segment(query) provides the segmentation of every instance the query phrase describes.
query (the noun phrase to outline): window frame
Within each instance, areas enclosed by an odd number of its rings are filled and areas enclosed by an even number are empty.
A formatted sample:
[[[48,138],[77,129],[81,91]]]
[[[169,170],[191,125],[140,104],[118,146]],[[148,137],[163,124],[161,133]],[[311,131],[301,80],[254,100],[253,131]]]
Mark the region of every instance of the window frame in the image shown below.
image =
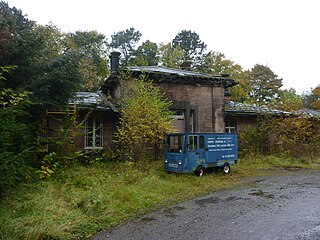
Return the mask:
[[[84,149],[103,149],[103,119],[100,117],[89,117],[85,122],[85,130],[84,145]],[[89,134],[92,135],[92,146],[88,146],[89,140],[88,141],[89,135]],[[89,132],[89,126],[88,126],[90,119],[92,122],[92,130],[93,131]],[[100,145],[102,146],[96,146],[97,135],[99,139],[100,137]],[[99,134],[97,134],[97,132],[99,129]],[[100,124],[98,122],[99,120]],[[100,126],[97,126],[98,125]]]
[[[228,133],[237,133],[237,124],[236,120],[226,120],[225,123],[225,132]]]
[[[198,135],[188,135],[188,151],[197,151],[199,147],[198,140]],[[190,139],[192,139],[192,144],[189,142],[191,142]],[[192,146],[192,148],[189,147]],[[196,138],[196,142],[195,140]]]

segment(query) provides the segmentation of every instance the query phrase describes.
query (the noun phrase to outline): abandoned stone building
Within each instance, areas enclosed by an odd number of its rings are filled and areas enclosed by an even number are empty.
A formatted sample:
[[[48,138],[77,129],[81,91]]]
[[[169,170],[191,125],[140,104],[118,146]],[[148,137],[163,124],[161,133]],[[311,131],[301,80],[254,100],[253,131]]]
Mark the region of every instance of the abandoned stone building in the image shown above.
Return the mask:
[[[137,66],[135,67],[127,67],[126,70],[130,72],[130,77],[123,81],[133,81],[138,78],[142,74],[146,75],[148,79],[152,80],[154,85],[158,87],[165,97],[173,103],[171,109],[174,113],[174,125],[177,132],[225,132],[225,93],[229,87],[236,85],[237,83],[227,75],[217,75],[201,73],[156,66]],[[82,126],[77,128],[78,135],[74,137],[74,146],[75,150],[98,148],[103,148],[112,145],[112,137],[115,127],[118,113],[114,105],[116,105],[120,89],[119,62],[120,53],[114,52],[110,55],[111,65],[111,74],[97,93],[90,93],[82,92],[76,94],[75,105],[77,116],[76,124],[80,123],[86,118]],[[52,120],[49,124],[49,129],[53,130],[58,124]],[[107,96],[111,96],[114,100],[111,102],[107,100]]]

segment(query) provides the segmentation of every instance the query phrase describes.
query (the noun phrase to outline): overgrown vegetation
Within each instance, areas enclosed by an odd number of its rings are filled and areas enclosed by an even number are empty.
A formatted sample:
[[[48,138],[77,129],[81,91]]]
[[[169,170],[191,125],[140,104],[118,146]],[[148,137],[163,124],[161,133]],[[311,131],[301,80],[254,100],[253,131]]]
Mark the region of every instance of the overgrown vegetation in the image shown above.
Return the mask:
[[[305,159],[318,158],[320,155],[320,150],[318,146],[320,141],[320,119],[316,118],[292,117],[285,117],[277,118],[265,116],[261,116],[258,120],[258,126],[249,127],[239,134],[239,148],[241,156],[260,154],[267,155],[273,155],[273,154],[301,159]]]
[[[160,151],[162,152],[165,135],[171,131],[172,114],[169,110],[171,103],[163,97],[158,88],[153,85],[151,80],[148,79],[142,74],[139,79],[135,81],[125,82],[122,83],[121,110],[121,115],[117,130],[115,134],[116,152],[120,159],[132,161],[136,161],[144,159],[155,158],[159,157]]]
[[[302,168],[309,167],[320,169],[320,161],[316,159],[303,162],[294,158],[255,156],[240,160],[238,165],[232,167],[232,174],[227,176],[219,173],[207,174],[200,178],[194,175],[182,174],[167,174],[163,169],[162,163],[158,161],[129,163],[130,162],[105,162],[88,165],[76,165],[60,168],[53,178],[37,182],[24,184],[14,191],[7,192],[0,204],[0,239],[86,239],[100,231],[142,214],[148,211],[171,205],[180,201],[209,193],[217,190],[241,185],[241,177],[268,174],[277,174],[273,171],[271,172],[265,169],[283,168],[296,171]]]
[[[12,71],[13,67],[0,67],[0,134],[0,197],[5,190],[14,186],[19,182],[29,176],[30,172],[29,170],[32,157],[32,141],[33,137],[32,132],[28,125],[31,117],[26,110],[28,103],[26,100],[27,92],[19,92],[5,86],[6,79],[3,76],[3,74]]]
[[[18,9],[9,7],[7,3],[0,1],[0,51],[0,239],[85,239],[104,228],[113,226],[147,211],[223,188],[237,185],[241,176],[249,176],[255,168],[254,174],[262,174],[264,169],[276,167],[313,168],[319,169],[320,120],[309,118],[261,118],[257,127],[248,129],[240,133],[240,164],[233,169],[233,174],[229,176],[214,174],[198,178],[192,175],[169,175],[163,171],[161,161],[150,161],[150,150],[155,157],[160,152],[164,134],[170,130],[170,102],[164,100],[156,87],[145,77],[125,87],[125,93],[121,101],[122,115],[116,137],[118,156],[109,149],[104,152],[71,152],[69,135],[73,119],[67,117],[62,120],[59,134],[48,142],[45,133],[40,131],[45,109],[64,107],[75,91],[82,90],[96,91],[108,74],[108,47],[112,46],[124,52],[123,65],[158,65],[200,71],[216,74],[229,73],[241,83],[230,90],[235,101],[265,104],[288,111],[301,109],[303,99],[293,90],[278,90],[282,83],[269,67],[257,65],[252,70],[245,70],[218,52],[205,52],[206,45],[195,32],[183,30],[169,43],[160,45],[147,41],[134,50],[142,34],[132,28],[113,34],[111,43],[107,44],[105,36],[94,31],[88,32],[63,33],[53,24],[42,26],[30,20]],[[319,110],[319,86],[305,97],[305,105]],[[54,145],[54,152],[44,153],[38,150],[44,144]],[[106,163],[105,158],[114,160]],[[23,184],[14,189],[18,182]]]

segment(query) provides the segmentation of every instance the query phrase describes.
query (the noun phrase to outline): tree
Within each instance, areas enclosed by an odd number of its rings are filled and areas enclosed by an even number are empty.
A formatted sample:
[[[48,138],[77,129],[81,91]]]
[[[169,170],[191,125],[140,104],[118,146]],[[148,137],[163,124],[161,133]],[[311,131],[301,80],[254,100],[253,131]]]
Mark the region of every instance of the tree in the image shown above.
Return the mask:
[[[252,68],[251,73],[251,77],[250,82],[251,90],[250,94],[251,100],[255,103],[259,105],[267,104],[271,102],[272,98],[273,99],[279,98],[280,87],[282,86],[282,79],[279,79],[277,75],[273,73],[273,72],[269,67],[258,64],[257,64]]]
[[[88,91],[96,91],[103,83],[109,73],[108,64],[108,46],[106,37],[102,34],[95,31],[76,31],[78,32],[68,34],[69,47],[78,55],[80,67],[80,71],[83,79],[81,90]]]
[[[142,35],[139,31],[137,31],[133,28],[132,28],[121,31],[117,32],[119,33],[114,33],[111,37],[112,39],[110,44],[110,47],[117,49],[121,52],[123,57],[122,62],[123,65],[128,65],[129,61],[133,56],[135,52],[135,45],[140,39]]]
[[[55,26],[51,24],[44,26],[38,25],[24,16],[21,11],[14,8],[10,8],[6,3],[0,1],[0,19],[1,23],[0,28],[0,32],[8,32],[12,38],[9,46],[5,48],[10,51],[6,53],[6,57],[1,58],[0,65],[4,66],[13,65],[17,67],[10,74],[6,73],[7,80],[5,86],[14,90],[19,89],[24,89],[30,92],[29,99],[35,103],[40,104],[45,107],[60,106],[64,105],[73,95],[78,88],[82,79],[79,73],[79,59],[72,49],[68,48],[65,43],[65,34],[61,33]],[[1,46],[2,50],[6,47]]]
[[[201,64],[202,55],[207,46],[204,42],[201,41],[199,35],[196,33],[189,30],[190,31],[184,30],[183,30],[179,33],[178,33],[172,41],[172,47],[175,48],[178,46],[181,48],[184,54],[184,57],[181,68],[189,70],[193,69],[197,69]]]
[[[28,125],[28,121],[30,120],[30,116],[26,110],[28,103],[26,100],[28,93],[24,91],[18,92],[5,86],[6,79],[5,79],[4,75],[9,73],[15,68],[12,66],[0,66],[0,142],[0,195],[11,187],[15,186],[19,182],[23,180],[29,173],[29,169],[32,156],[31,151],[33,143],[32,129]]]
[[[10,73],[10,77],[6,72],[5,76],[8,80],[5,84],[11,88],[16,88],[25,81],[29,81],[32,75],[32,69],[29,67],[38,49],[38,45],[35,39],[37,38],[36,34],[33,30],[36,22],[31,21],[25,16],[23,15],[21,10],[16,9],[15,7],[11,8],[9,6],[6,2],[0,1],[0,6],[0,66],[11,66],[16,65],[15,71]]]
[[[244,102],[248,100],[250,89],[249,82],[250,84],[250,75],[249,71],[243,70],[241,66],[226,58],[224,54],[219,52],[210,51],[209,53],[205,54],[204,53],[203,62],[201,66],[201,70],[206,73],[215,74],[228,74],[238,82],[240,83],[230,89],[231,99],[238,102]]]
[[[312,90],[310,96],[311,102],[310,107],[313,109],[320,110],[320,85],[319,85],[313,89]]]
[[[21,83],[19,86],[31,92],[30,98],[34,103],[39,104],[46,108],[56,108],[64,106],[67,102],[73,96],[75,91],[79,90],[80,84],[82,81],[82,77],[80,73],[80,58],[76,51],[69,47],[66,40],[66,34],[60,32],[58,28],[52,24],[42,26],[37,24],[34,28],[35,38],[34,40],[37,44],[37,48],[34,49],[34,55],[30,57],[32,61],[28,66],[31,72],[29,78]]]
[[[144,42],[136,49],[134,56],[129,62],[130,62],[129,65],[146,66],[153,66],[158,65],[159,60],[158,51],[158,45],[148,40]]]
[[[164,99],[158,88],[153,86],[152,82],[142,75],[139,79],[126,84],[126,89],[123,91],[120,122],[115,133],[115,141],[118,149],[126,159],[136,161],[141,160],[149,154],[151,149],[155,150],[162,145],[166,134],[171,131],[171,121],[172,113],[168,110],[171,104],[168,100]]]
[[[184,57],[184,53],[180,47],[181,46],[178,46],[174,48],[172,47],[171,43],[165,44],[161,43],[159,47],[160,63],[162,65],[166,67],[180,69],[182,65]]]
[[[303,104],[302,103],[302,97],[298,95],[295,89],[291,88],[288,91],[287,89],[279,91],[279,99],[272,99],[271,104],[274,108],[285,111],[296,111],[302,109]]]
[[[233,75],[230,76],[235,79],[239,84],[230,88],[231,98],[232,101],[241,102],[241,103],[250,101],[249,100],[250,88],[250,71],[246,70],[243,70],[237,74]]]

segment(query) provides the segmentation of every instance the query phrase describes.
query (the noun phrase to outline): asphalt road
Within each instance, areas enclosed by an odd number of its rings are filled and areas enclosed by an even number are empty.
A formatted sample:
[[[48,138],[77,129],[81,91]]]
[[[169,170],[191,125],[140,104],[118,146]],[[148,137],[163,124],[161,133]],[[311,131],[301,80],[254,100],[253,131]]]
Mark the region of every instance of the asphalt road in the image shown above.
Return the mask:
[[[320,172],[310,172],[303,170],[294,172],[283,170],[276,176],[266,176],[246,179],[245,188],[220,191],[207,196],[195,199],[155,212],[145,215],[140,218],[114,229],[103,231],[92,239],[96,240],[103,239],[132,240],[136,239],[155,240],[171,239],[192,240],[198,239],[219,240],[231,239],[238,240],[266,240],[273,239],[315,240],[320,239]]]

